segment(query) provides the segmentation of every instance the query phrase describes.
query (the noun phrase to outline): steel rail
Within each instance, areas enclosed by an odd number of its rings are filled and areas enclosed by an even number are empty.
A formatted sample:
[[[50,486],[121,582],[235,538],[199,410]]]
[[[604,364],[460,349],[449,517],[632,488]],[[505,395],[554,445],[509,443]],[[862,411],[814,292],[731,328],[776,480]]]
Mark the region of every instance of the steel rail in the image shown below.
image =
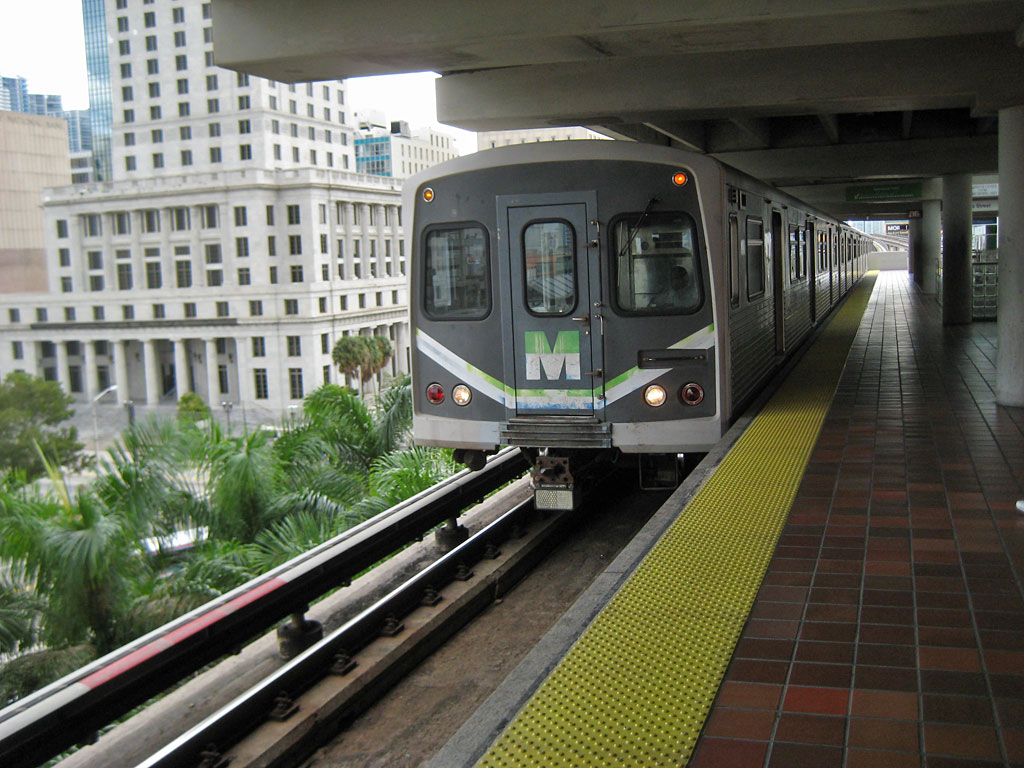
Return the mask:
[[[455,579],[460,568],[473,564],[483,558],[488,545],[497,545],[509,537],[515,527],[524,523],[533,512],[533,504],[531,500],[518,505],[339,628],[329,635],[139,764],[136,768],[192,768],[203,763],[204,755],[210,756],[214,744],[219,751],[228,748],[263,724],[283,691],[294,699],[328,675],[339,653],[352,656],[380,637],[382,628],[388,620],[399,620],[421,605],[427,589],[440,589]]]
[[[525,471],[528,464],[517,449],[508,449],[491,458],[484,469],[476,473],[466,470],[210,602],[1,710],[0,715],[0,764],[8,768],[31,768],[53,757],[72,746],[89,740],[96,730],[214,660],[233,651],[286,616],[303,611],[309,603],[404,546]]]

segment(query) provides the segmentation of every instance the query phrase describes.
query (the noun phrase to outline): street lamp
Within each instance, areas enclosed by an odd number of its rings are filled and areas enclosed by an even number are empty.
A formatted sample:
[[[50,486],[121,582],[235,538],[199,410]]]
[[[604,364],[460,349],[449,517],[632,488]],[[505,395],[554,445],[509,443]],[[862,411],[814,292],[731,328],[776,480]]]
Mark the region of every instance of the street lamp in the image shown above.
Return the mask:
[[[225,410],[226,416],[226,420],[227,432],[230,437],[231,431],[231,411],[233,406],[233,402],[229,401],[221,401],[221,407]]]
[[[94,451],[97,462],[99,457],[98,438],[98,425],[96,403],[107,394],[118,389],[117,383],[109,386],[92,398],[92,411],[94,430]]]

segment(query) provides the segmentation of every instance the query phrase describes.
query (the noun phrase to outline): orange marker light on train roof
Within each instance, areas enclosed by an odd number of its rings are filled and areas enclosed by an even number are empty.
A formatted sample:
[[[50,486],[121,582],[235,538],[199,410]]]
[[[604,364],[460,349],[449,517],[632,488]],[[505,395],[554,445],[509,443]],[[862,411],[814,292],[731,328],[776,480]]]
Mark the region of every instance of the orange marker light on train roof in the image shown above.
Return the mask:
[[[678,186],[682,186],[686,184],[688,179],[687,174],[683,172],[679,171],[674,174],[672,178],[673,183]]]
[[[423,190],[422,195],[424,201],[430,203],[434,198],[434,192],[432,188],[428,187]]]

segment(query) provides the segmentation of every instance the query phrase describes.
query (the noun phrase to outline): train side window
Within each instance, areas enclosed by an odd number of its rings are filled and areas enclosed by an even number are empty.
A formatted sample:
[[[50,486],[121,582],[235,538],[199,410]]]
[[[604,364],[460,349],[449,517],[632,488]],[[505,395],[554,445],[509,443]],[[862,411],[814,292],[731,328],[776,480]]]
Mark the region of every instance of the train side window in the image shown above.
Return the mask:
[[[764,229],[763,220],[759,218],[748,217],[746,221],[746,256],[747,278],[747,293],[748,299],[753,299],[763,295],[765,291],[764,244]]]
[[[575,233],[573,227],[566,221],[532,221],[522,231],[522,253],[526,303],[530,312],[537,315],[553,316],[566,315],[572,312],[577,302],[576,294]]]
[[[612,252],[616,254],[613,266],[614,272],[616,308],[626,314],[686,314],[694,312],[704,304],[700,262],[697,256],[697,235],[695,222],[689,214],[681,212],[658,212],[646,214],[634,213],[619,217],[611,225]]]
[[[738,218],[736,214],[730,214],[729,219],[729,264],[730,286],[730,305],[734,307],[738,306],[740,297],[739,250],[739,233]]]
[[[487,234],[483,227],[477,224],[428,230],[425,234],[424,309],[428,318],[448,320],[468,320],[481,319],[489,315],[491,304]]]
[[[799,282],[806,278],[807,263],[806,256],[806,233],[804,229],[796,225],[789,225],[789,234],[790,278],[791,282]]]

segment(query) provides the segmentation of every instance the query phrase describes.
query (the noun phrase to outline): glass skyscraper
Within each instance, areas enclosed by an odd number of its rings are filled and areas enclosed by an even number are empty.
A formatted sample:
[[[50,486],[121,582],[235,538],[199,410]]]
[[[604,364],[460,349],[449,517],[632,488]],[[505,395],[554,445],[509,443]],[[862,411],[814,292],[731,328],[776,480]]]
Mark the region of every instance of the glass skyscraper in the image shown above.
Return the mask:
[[[109,181],[113,180],[111,149],[112,101],[106,25],[105,0],[82,0],[84,31],[86,48],[88,86],[90,105],[95,181]]]

